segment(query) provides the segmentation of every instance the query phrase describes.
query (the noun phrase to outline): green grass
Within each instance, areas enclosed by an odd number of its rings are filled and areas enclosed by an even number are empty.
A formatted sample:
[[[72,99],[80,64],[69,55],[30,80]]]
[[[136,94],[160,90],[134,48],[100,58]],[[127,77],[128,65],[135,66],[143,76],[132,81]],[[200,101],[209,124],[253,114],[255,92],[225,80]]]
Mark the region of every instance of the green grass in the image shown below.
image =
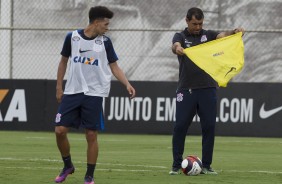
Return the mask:
[[[249,138],[227,137],[216,137],[214,156],[213,167],[219,174],[215,176],[202,175],[196,176],[189,176],[182,175],[172,176],[168,175],[171,165],[172,158],[171,149],[171,135],[125,135],[99,134],[99,144],[100,148],[98,162],[95,173],[95,180],[96,184],[196,184],[204,183],[213,184],[275,184],[282,183],[282,140],[278,138]],[[46,132],[32,132],[0,131],[0,183],[11,184],[18,183],[22,184],[53,183],[54,178],[60,171],[62,167],[62,163],[59,152],[56,146],[54,133]],[[72,158],[76,168],[76,172],[72,175],[68,177],[64,183],[69,184],[82,184],[86,166],[86,144],[83,133],[69,133],[69,137],[71,145]],[[188,136],[186,142],[185,155],[194,154],[201,157],[201,136]]]

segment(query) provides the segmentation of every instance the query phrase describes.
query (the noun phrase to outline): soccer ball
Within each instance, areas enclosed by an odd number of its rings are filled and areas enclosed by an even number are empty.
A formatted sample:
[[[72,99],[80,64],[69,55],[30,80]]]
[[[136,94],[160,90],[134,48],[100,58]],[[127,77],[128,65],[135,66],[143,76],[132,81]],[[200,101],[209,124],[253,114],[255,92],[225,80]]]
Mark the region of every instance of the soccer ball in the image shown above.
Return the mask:
[[[182,162],[181,167],[182,165],[182,170],[185,175],[191,176],[195,176],[199,174],[202,170],[202,161],[196,156],[190,155],[186,157]]]

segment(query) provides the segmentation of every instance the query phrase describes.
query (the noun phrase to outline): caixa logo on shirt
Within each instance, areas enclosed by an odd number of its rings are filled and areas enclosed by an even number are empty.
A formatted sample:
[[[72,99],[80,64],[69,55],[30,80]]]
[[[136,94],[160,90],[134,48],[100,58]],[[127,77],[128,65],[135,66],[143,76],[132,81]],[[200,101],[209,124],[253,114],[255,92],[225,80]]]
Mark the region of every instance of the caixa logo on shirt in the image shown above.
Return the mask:
[[[98,66],[98,59],[91,58],[78,56],[75,56],[73,60],[75,64],[76,63],[80,63],[90,65],[94,65]]]
[[[25,90],[23,89],[15,89],[14,93],[12,93],[12,90],[6,89],[0,89],[0,102],[1,106],[0,113],[0,122],[11,122],[15,120],[17,120],[20,122],[27,122],[26,100],[25,95]]]

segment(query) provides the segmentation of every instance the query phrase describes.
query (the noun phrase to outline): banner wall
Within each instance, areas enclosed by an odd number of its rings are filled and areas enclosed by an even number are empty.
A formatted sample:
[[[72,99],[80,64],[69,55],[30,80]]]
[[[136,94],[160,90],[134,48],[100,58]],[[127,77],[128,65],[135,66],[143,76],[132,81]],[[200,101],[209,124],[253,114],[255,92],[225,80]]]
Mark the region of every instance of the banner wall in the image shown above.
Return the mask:
[[[216,136],[240,136],[263,137],[282,137],[282,86],[277,83],[230,83],[226,88],[218,88],[218,110],[216,132]],[[173,124],[175,120],[175,98],[176,82],[132,82],[132,85],[136,88],[137,94],[136,98],[132,100],[128,98],[127,92],[123,85],[116,81],[112,82],[112,84],[110,96],[104,100],[105,133],[151,134],[171,134],[173,129]],[[55,96],[55,91],[56,81],[50,80],[0,80],[0,130],[46,131],[54,131],[54,121],[58,105]],[[200,118],[196,116],[187,134],[197,135],[201,134]]]

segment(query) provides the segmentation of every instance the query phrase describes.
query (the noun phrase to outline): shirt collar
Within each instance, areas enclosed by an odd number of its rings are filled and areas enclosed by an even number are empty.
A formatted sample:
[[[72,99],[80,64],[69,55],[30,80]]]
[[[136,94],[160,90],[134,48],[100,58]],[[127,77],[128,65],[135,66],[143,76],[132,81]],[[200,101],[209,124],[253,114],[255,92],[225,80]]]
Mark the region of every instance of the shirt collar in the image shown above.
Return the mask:
[[[198,35],[192,34],[188,31],[188,27],[187,26],[184,30],[185,37],[186,35],[187,37],[190,36],[195,37],[204,35],[203,34],[203,28]]]

